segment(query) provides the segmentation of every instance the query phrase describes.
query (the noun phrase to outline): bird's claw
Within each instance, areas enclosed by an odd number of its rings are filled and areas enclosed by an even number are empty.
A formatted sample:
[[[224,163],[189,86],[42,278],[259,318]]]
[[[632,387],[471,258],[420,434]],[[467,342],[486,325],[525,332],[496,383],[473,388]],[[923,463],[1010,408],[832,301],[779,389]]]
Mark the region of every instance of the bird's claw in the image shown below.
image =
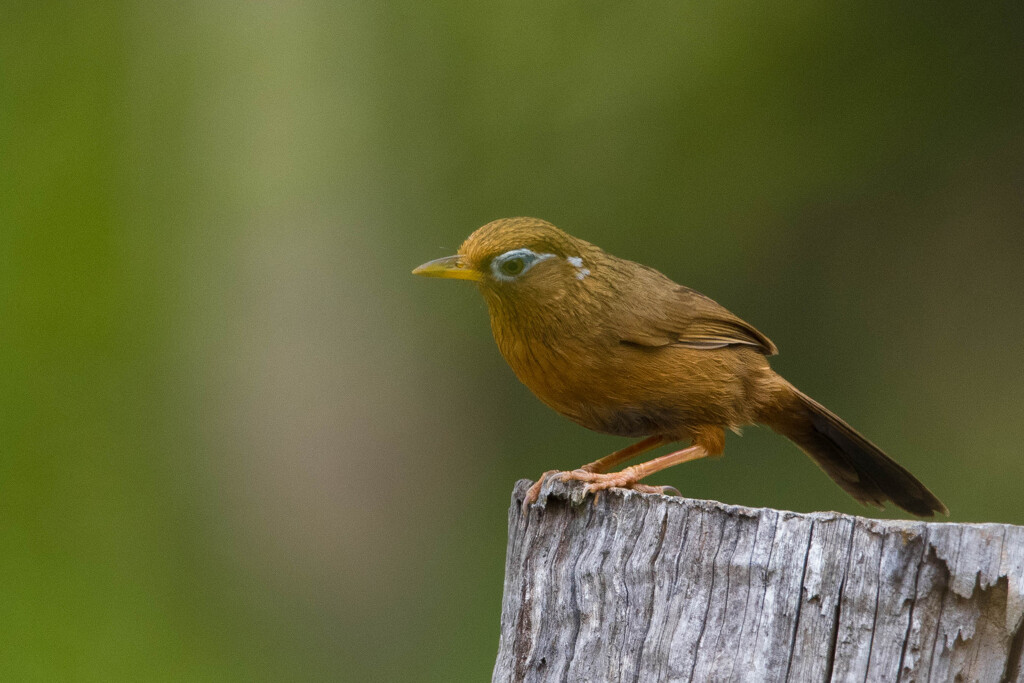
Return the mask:
[[[632,490],[645,493],[676,496],[681,497],[681,493],[677,488],[667,485],[661,486],[638,484],[636,484],[631,487]]]
[[[551,475],[560,472],[557,470],[544,471],[537,481],[532,484],[525,494],[522,506],[522,511],[524,515],[528,512],[530,506],[537,502],[545,480]]]

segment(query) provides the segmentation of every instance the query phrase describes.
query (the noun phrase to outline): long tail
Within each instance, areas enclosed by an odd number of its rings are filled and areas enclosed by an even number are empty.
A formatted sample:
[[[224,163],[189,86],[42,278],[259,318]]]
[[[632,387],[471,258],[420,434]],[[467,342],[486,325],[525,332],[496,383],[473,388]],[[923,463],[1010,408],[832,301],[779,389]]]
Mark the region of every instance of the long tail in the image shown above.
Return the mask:
[[[798,390],[780,377],[773,401],[763,409],[760,421],[794,442],[806,453],[843,489],[861,503],[882,506],[887,500],[909,512],[922,517],[932,516],[936,512],[949,513],[945,505],[909,472],[829,410]]]

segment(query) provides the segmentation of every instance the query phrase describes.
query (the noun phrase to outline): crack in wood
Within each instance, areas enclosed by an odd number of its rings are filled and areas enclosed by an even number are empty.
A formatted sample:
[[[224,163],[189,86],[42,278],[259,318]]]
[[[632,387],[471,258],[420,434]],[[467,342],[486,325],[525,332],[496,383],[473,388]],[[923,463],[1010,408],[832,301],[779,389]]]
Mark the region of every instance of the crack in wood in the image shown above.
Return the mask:
[[[703,639],[714,596],[714,592],[717,573],[716,569],[718,557],[722,547],[722,543],[724,539],[724,529],[723,533],[719,535],[714,556],[711,565],[711,575],[710,584],[708,590],[708,597],[704,613],[704,618],[701,622],[700,629],[696,640],[698,650]],[[696,651],[693,658],[693,664],[691,668],[689,680],[693,682],[698,660]]]
[[[1021,617],[1015,627],[1003,674],[1000,679],[1000,683],[1010,683],[1016,681],[1020,681],[1023,673],[1021,669],[1022,655],[1024,651],[1024,617]]]
[[[917,604],[917,595],[922,569],[925,565],[928,551],[930,547],[927,528],[926,527],[922,535],[923,539],[922,550],[916,571],[914,572],[915,576],[912,592],[912,598],[910,602],[907,624],[901,648],[897,671],[897,681],[902,681],[905,675],[904,670],[907,649],[914,623],[914,611]]]
[[[800,622],[800,618],[804,599],[803,600],[804,587],[807,576],[808,568],[808,561],[813,543],[815,525],[812,521],[802,565],[802,570],[800,586],[797,592],[797,604],[794,620],[792,636],[789,649],[784,680],[788,681],[795,651],[797,643],[796,639]]]
[[[656,582],[657,578],[656,571],[657,562],[661,555],[662,550],[664,546],[668,524],[668,516],[667,511],[663,511],[661,518],[659,535],[656,548],[653,554],[651,564],[651,575],[650,579],[652,586],[656,587]],[[651,605],[648,612],[648,622],[643,635],[640,640],[641,646],[641,655],[646,645],[648,636],[653,626],[654,607]],[[636,675],[633,679],[634,683],[640,683],[640,668],[637,666]]]
[[[871,638],[868,645],[867,662],[866,672],[871,672],[871,659],[874,648],[874,641],[877,630],[879,610],[879,604],[881,591],[882,561],[884,556],[885,546],[887,538],[883,537],[876,570],[876,577],[877,577],[873,619],[871,631]]]

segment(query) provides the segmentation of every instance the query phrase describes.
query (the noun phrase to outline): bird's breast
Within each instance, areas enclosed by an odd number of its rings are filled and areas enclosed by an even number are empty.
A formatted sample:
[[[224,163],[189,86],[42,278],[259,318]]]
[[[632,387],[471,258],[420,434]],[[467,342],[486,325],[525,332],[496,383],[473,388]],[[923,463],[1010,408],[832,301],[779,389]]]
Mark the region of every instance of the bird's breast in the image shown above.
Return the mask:
[[[636,437],[675,430],[685,419],[679,402],[655,387],[662,382],[651,376],[643,376],[644,370],[624,357],[617,341],[613,343],[596,336],[582,337],[555,333],[545,335],[503,334],[497,330],[495,336],[502,354],[517,376],[537,397],[557,412],[590,429],[605,433]],[[678,381],[671,380],[678,395]]]
[[[544,401],[553,407],[569,402],[576,401],[583,388],[594,383],[606,371],[604,359],[609,356],[600,339],[569,334],[554,327],[534,327],[528,330],[512,328],[501,324],[492,324],[495,339],[502,354],[519,379]]]

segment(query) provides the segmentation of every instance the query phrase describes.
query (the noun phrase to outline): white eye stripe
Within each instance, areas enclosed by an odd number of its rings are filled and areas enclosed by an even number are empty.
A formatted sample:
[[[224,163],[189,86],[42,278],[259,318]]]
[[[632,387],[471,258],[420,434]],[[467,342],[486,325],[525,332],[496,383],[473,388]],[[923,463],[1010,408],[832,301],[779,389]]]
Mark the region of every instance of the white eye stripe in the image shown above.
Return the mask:
[[[532,266],[541,261],[555,257],[555,255],[550,253],[538,254],[529,249],[523,248],[519,248],[504,253],[494,258],[491,262],[490,267],[492,274],[496,279],[508,282],[514,280],[529,270]],[[513,274],[504,273],[502,268],[506,263],[519,259],[523,262],[522,270]]]
[[[519,248],[504,253],[494,258],[494,261],[506,261],[513,258],[521,257],[530,260],[542,260],[556,256],[549,253],[539,254],[527,248]]]

